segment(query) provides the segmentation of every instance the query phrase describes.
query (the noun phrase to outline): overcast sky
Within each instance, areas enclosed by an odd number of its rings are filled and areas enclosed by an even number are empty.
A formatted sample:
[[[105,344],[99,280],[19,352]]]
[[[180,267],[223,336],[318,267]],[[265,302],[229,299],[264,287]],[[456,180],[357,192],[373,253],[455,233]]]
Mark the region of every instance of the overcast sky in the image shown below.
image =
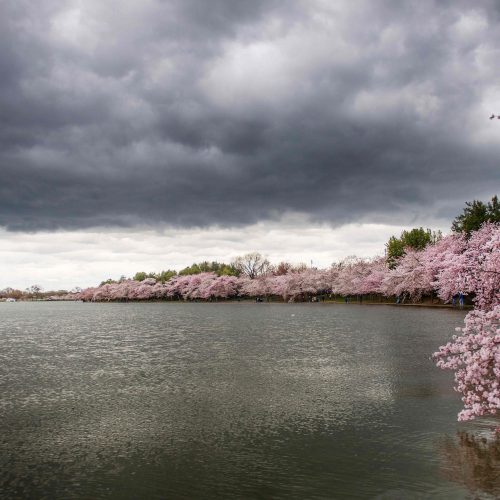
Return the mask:
[[[388,235],[418,224],[447,230],[468,199],[489,199],[500,190],[500,119],[488,120],[491,113],[500,114],[500,7],[496,1],[378,1],[286,0],[2,0],[0,8],[0,288],[40,283],[47,288],[92,284],[110,276],[186,265],[206,257],[222,260],[256,249],[266,254],[325,265],[344,255],[381,253]]]

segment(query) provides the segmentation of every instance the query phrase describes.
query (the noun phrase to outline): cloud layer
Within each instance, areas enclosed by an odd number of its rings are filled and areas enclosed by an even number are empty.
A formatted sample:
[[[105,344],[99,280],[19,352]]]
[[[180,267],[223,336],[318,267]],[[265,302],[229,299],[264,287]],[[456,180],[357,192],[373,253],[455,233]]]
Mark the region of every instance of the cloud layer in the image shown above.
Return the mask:
[[[170,225],[178,227],[243,226],[293,213],[306,215],[312,221],[341,225],[352,221],[405,224],[413,220],[451,220],[467,199],[491,197],[499,188],[500,120],[487,120],[490,113],[500,113],[498,76],[500,12],[495,2],[372,1],[188,0],[103,1],[5,0],[0,8],[0,226],[21,231],[86,228],[96,226]]]

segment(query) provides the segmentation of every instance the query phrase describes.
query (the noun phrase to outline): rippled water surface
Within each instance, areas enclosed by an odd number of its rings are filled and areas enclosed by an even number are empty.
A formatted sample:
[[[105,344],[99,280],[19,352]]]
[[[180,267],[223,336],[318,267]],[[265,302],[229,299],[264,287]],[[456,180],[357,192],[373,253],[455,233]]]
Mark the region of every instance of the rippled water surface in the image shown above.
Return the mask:
[[[460,326],[464,315],[459,311],[379,306],[305,304],[201,304],[165,303],[94,304],[82,303],[0,303],[0,484],[2,497],[63,498],[448,498],[494,498],[500,495],[499,451],[495,444],[467,437],[463,431],[481,431],[480,424],[460,426],[454,421],[461,402],[452,389],[452,375],[435,368],[428,356]]]

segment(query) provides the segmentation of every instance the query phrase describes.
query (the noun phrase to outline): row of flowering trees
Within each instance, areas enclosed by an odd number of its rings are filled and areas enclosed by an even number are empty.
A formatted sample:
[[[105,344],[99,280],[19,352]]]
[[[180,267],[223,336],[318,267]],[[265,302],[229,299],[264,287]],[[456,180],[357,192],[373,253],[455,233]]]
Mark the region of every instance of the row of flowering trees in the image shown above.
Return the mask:
[[[445,237],[421,250],[407,249],[405,254],[397,261],[397,265],[390,268],[384,258],[365,259],[350,257],[326,269],[304,268],[290,268],[286,273],[276,273],[271,266],[269,272],[255,276],[244,274],[237,276],[219,276],[211,271],[190,275],[176,275],[163,284],[152,278],[147,278],[142,281],[126,280],[116,283],[107,283],[64,297],[72,300],[97,301],[154,300],[159,299],[202,300],[230,299],[240,297],[279,297],[285,301],[301,301],[322,294],[332,294],[344,296],[370,296],[399,297],[403,300],[419,301],[423,296],[435,295],[447,302],[460,293],[475,298],[480,307],[486,302],[498,300],[498,275],[494,269],[498,264],[498,249],[494,247],[500,231],[498,224],[487,224],[468,239],[463,234],[453,234]],[[476,289],[481,282],[481,290]]]

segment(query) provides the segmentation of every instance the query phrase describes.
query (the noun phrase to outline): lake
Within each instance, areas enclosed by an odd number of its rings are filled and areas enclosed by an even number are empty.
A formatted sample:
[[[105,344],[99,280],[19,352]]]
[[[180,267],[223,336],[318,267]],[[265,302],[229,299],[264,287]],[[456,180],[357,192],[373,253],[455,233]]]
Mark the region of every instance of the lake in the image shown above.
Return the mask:
[[[429,356],[461,326],[465,312],[441,309],[346,304],[162,303],[20,303],[0,303],[0,485],[2,498],[24,497],[41,498],[371,498],[497,498],[500,494],[498,447],[466,435],[465,431],[485,434],[488,422],[457,424],[456,415],[462,403],[452,388],[453,373],[437,370]]]

